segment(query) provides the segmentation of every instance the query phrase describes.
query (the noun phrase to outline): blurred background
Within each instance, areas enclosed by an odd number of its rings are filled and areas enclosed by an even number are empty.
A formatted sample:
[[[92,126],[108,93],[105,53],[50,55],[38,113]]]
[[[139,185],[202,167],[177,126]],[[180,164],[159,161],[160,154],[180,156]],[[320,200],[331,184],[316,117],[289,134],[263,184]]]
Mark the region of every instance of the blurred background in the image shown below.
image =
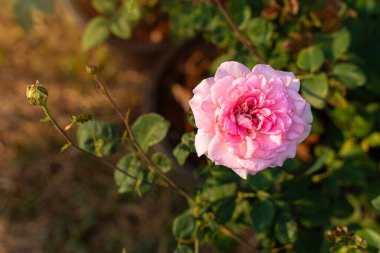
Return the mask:
[[[170,232],[173,210],[184,204],[182,199],[169,191],[158,189],[144,198],[118,195],[111,170],[71,149],[60,155],[59,151],[64,141],[50,124],[39,122],[44,116],[40,108],[29,106],[25,98],[25,87],[38,79],[49,91],[49,106],[53,114],[62,126],[69,124],[70,115],[86,112],[102,120],[119,123],[117,117],[104,98],[95,88],[85,69],[86,64],[94,64],[100,66],[102,79],[107,83],[115,99],[122,109],[132,108],[133,118],[140,113],[145,89],[149,86],[151,74],[161,53],[171,49],[170,45],[145,46],[140,43],[132,43],[131,48],[124,52],[125,45],[103,45],[92,51],[81,50],[81,42],[87,15],[78,11],[75,1],[19,1],[5,0],[1,2],[0,15],[0,101],[0,253],[37,252],[121,252],[122,248],[126,248],[128,252],[165,252],[176,243]],[[153,39],[160,41],[158,31]],[[141,56],[141,49],[149,54]],[[82,10],[93,12],[92,8]]]

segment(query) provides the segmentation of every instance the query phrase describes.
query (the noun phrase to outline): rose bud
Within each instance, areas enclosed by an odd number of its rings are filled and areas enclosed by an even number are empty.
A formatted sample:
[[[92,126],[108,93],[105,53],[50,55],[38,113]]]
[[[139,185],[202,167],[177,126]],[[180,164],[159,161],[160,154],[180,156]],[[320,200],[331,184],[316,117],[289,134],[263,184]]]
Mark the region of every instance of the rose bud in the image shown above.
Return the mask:
[[[48,95],[46,88],[44,88],[37,80],[35,84],[27,85],[26,94],[27,99],[30,104],[33,105],[41,106],[45,106],[47,101]]]

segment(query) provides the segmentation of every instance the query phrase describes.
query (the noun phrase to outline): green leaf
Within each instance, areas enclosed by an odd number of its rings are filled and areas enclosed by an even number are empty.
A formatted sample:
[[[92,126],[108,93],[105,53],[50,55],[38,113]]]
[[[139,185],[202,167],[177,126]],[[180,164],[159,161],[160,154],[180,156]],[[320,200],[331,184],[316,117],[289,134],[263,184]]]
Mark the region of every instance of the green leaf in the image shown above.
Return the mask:
[[[229,46],[227,45],[230,45],[232,40],[234,39],[232,33],[225,29],[226,24],[222,23],[221,23],[214,29],[213,29],[211,34],[206,34],[207,38],[213,43],[217,46],[221,48],[225,48]]]
[[[349,49],[350,43],[350,34],[347,28],[342,28],[341,30],[337,32],[333,35],[332,50],[332,54],[334,59],[338,59]]]
[[[136,120],[132,126],[132,131],[137,141],[145,152],[148,151],[149,147],[150,147],[159,143],[164,139],[170,127],[170,123],[161,116],[157,114],[153,113],[148,113],[150,114],[145,114],[141,116]]]
[[[132,30],[130,22],[123,16],[119,16],[112,20],[110,29],[113,34],[118,37],[122,39],[128,39],[130,38],[132,34]]]
[[[174,236],[178,239],[186,239],[191,238],[195,229],[196,223],[195,217],[190,214],[186,213],[183,214],[175,218],[173,223],[173,227],[172,231]]]
[[[378,196],[374,199],[371,201],[372,205],[380,212],[380,195]]]
[[[124,1],[121,12],[122,17],[130,21],[138,21],[141,17],[141,10],[139,4],[137,0],[132,0],[128,1]]]
[[[369,147],[379,147],[380,145],[380,132],[372,132],[368,137],[363,140],[364,142],[365,140],[366,144],[368,144]]]
[[[302,49],[299,54],[298,54],[296,63],[299,68],[306,71],[314,72],[320,69],[323,64],[324,60],[324,55],[322,50],[314,46],[310,46],[310,47]]]
[[[215,233],[212,238],[212,242],[214,247],[219,251],[216,252],[225,253],[229,253],[234,252],[234,250],[236,247],[237,243],[230,237],[221,233]]]
[[[271,201],[267,200],[263,200],[265,201],[256,201],[252,204],[250,213],[253,226],[256,232],[259,233],[264,231],[268,229],[272,223],[275,213],[275,207],[274,205]]]
[[[261,18],[253,18],[249,23],[247,27],[246,32],[247,35],[254,45],[258,46],[262,46],[269,47],[271,44],[274,35],[275,27],[270,21],[265,20]]]
[[[32,19],[33,3],[32,1],[18,0],[14,2],[13,8],[15,17],[17,22],[23,29],[27,31],[28,30],[32,27],[33,21]]]
[[[121,158],[117,164],[117,167],[136,178],[142,178],[143,176],[143,169],[141,161],[140,161],[136,155],[129,154]],[[118,192],[121,193],[131,192],[135,190],[137,180],[128,176],[117,170],[115,170],[114,175],[115,182],[118,188]]]
[[[117,4],[117,1],[115,0],[92,0],[92,4],[95,9],[100,13],[103,14],[107,14],[111,13],[116,10],[115,9]]]
[[[297,217],[302,224],[307,228],[319,227],[328,225],[330,223],[331,207],[329,200],[318,192],[314,192],[310,191],[306,192],[302,198],[295,201],[294,205],[297,211],[298,216]]]
[[[231,17],[236,26],[241,30],[245,28],[247,25],[251,17],[251,9],[247,3],[246,0],[235,0],[233,1],[229,1],[227,4],[227,11]]]
[[[316,154],[318,158],[317,159],[313,164],[305,173],[305,175],[311,175],[317,172],[323,168],[328,162],[331,162],[335,155],[335,154],[334,150],[328,147],[322,146],[317,146],[316,149],[318,152],[318,154]]]
[[[328,92],[328,84],[327,75],[324,73],[320,73],[309,79],[305,79],[302,83],[301,88],[301,93],[304,98],[314,107],[318,109],[320,109],[324,108],[325,104],[325,99],[327,98]]]
[[[165,173],[169,172],[172,169],[173,165],[171,161],[165,154],[158,152],[157,152],[153,154],[151,160],[152,158],[152,162]]]
[[[226,198],[219,201],[215,204],[214,204],[212,208],[215,215],[215,221],[220,224],[224,224],[228,222],[231,218],[233,214],[235,207],[235,198],[231,197],[233,198]]]
[[[288,212],[283,212],[277,220],[276,222],[275,229],[275,236],[278,241],[283,244],[292,243],[296,242],[297,236],[297,225],[296,223]]]
[[[226,184],[211,186],[204,188],[203,189],[202,194],[202,198],[204,198],[212,202],[219,200],[223,198],[233,196],[236,192],[236,183],[230,183]]]
[[[173,151],[173,154],[177,161],[181,166],[185,163],[188,156],[193,152],[195,152],[195,148],[194,143],[195,136],[194,132],[189,132],[182,135],[181,139],[181,143],[178,144]]]
[[[174,253],[193,253],[193,249],[188,246],[184,245],[178,245],[176,249],[175,248]]]
[[[380,250],[380,234],[377,232],[369,228],[365,228],[357,231],[356,234],[360,236],[367,241],[368,245],[374,247],[379,250]]]
[[[265,170],[253,175],[249,176],[248,181],[249,184],[251,188],[257,191],[259,190],[266,191],[270,189],[272,187],[273,183],[273,178],[271,173],[270,170]]]
[[[88,50],[99,45],[107,39],[110,33],[109,26],[110,26],[109,22],[106,18],[98,16],[98,17],[93,18],[87,25],[84,32],[82,40],[82,47],[84,50]]]
[[[364,85],[366,81],[366,77],[362,70],[355,65],[347,63],[339,63],[341,64],[336,64],[333,68],[332,72],[335,77],[340,81],[346,85],[349,89],[353,89],[358,87]]]
[[[120,139],[122,134],[119,128],[114,125],[99,121],[88,121],[77,128],[77,134],[78,146],[83,149],[98,156],[106,157],[116,152],[119,148],[119,144],[118,140]]]
[[[35,8],[45,13],[48,13],[53,11],[54,9],[54,0],[28,0],[34,3]]]

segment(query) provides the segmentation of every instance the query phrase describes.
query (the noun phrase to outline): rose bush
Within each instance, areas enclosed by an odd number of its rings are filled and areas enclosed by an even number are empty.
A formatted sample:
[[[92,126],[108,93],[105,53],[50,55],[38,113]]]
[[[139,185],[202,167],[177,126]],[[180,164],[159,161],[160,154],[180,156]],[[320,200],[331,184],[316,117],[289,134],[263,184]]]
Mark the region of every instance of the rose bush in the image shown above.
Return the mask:
[[[299,94],[300,82],[291,72],[276,71],[268,65],[258,64],[251,71],[245,66],[237,62],[230,61],[222,63],[217,70],[214,77],[203,80],[194,90],[194,96],[189,102],[194,115],[196,125],[198,129],[195,139],[195,145],[198,156],[205,154],[217,164],[223,165],[232,169],[243,178],[247,178],[247,174],[254,174],[268,167],[281,166],[286,159],[295,156],[297,144],[303,141],[310,134],[312,120],[311,107]]]

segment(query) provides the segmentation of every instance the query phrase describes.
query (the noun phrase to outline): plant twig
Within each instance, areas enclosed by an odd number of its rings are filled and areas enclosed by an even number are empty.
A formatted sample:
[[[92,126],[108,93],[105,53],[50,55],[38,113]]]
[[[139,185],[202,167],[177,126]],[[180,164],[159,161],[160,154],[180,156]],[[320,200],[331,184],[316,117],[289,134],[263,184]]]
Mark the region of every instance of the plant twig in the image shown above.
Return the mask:
[[[196,204],[198,204],[193,197],[189,194],[181,187],[167,176],[163,171],[154,164],[142,149],[138,142],[137,142],[128,122],[129,110],[126,114],[126,116],[124,116],[121,110],[117,105],[110,94],[106,86],[100,81],[95,73],[90,73],[93,79],[101,89],[102,91],[109,101],[114,109],[118,114],[123,122],[125,126],[126,130],[131,142],[136,149],[141,159],[145,162],[148,167],[152,169],[158,174],[167,182],[170,187],[174,188],[177,192],[188,200]],[[229,233],[231,237],[235,239],[237,242],[241,244],[246,248],[250,250],[249,252],[255,253],[257,252],[255,248],[245,240],[225,225],[221,225],[222,228]]]
[[[136,140],[128,121],[128,112],[125,117],[121,110],[117,105],[110,94],[107,88],[98,78],[96,74],[91,74],[93,79],[101,89],[104,94],[114,109],[118,114],[124,124],[128,135],[131,142],[136,149],[140,157],[146,164],[150,169],[154,170],[157,174],[161,176],[168,185],[176,190],[183,196],[190,201],[195,202],[194,198],[172,180],[159,168],[153,163],[143,150],[139,144]]]
[[[236,26],[227,12],[220,0],[214,0],[222,14],[233,31],[238,40],[246,47],[250,54],[258,59],[260,63],[265,63],[265,61],[252,46],[252,45],[249,39],[240,33],[239,29]]]
[[[60,134],[62,135],[69,145],[86,154],[96,158],[98,159],[106,165],[111,168],[120,172],[125,175],[134,179],[137,180],[137,178],[114,165],[105,159],[105,158],[97,156],[96,155],[81,148],[70,139],[70,138],[57,122],[48,109],[49,108],[45,105],[46,106],[41,106],[46,115],[50,121],[55,127]]]

